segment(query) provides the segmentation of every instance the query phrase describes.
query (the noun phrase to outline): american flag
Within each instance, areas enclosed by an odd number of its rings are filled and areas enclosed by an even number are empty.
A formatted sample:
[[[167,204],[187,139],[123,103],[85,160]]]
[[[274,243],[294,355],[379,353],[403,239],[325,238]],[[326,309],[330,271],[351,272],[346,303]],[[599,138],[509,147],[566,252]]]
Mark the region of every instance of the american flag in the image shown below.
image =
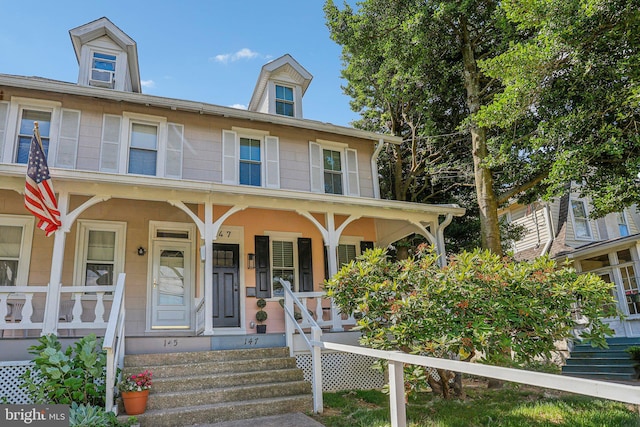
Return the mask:
[[[38,226],[40,229],[44,230],[47,237],[54,233],[61,225],[59,212],[46,159],[36,130],[31,140],[25,188],[25,207],[39,219]]]

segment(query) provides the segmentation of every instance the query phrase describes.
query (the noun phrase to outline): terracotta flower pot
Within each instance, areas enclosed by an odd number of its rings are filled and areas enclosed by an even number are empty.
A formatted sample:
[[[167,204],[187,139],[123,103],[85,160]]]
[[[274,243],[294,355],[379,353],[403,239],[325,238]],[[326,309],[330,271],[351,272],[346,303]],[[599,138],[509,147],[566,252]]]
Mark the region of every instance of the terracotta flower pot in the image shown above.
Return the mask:
[[[136,415],[141,414],[145,412],[149,393],[149,390],[144,390],[140,391],[122,391],[121,394],[126,413],[129,415]]]

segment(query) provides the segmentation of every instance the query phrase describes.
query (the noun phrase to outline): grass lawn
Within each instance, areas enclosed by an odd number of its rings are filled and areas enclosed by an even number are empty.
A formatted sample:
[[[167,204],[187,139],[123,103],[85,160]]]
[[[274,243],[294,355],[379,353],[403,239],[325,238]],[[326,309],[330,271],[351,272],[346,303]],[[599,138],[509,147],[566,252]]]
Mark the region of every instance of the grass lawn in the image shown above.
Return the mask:
[[[640,426],[640,418],[634,406],[620,403],[508,383],[501,390],[488,390],[484,382],[474,381],[465,381],[465,391],[467,396],[464,400],[452,399],[447,401],[430,393],[423,393],[407,402],[407,423],[409,427],[472,427],[476,426],[551,427],[625,427]],[[327,427],[390,427],[389,414],[389,397],[379,391],[346,391],[342,392],[324,394],[324,413],[314,418]]]

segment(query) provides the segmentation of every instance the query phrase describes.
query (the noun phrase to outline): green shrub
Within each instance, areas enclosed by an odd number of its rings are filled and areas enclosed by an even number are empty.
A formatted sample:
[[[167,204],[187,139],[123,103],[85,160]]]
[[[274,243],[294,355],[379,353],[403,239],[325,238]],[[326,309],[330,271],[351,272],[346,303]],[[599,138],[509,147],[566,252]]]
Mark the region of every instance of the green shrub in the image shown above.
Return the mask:
[[[27,370],[21,377],[25,381],[21,386],[34,403],[70,404],[74,402],[87,405],[104,406],[105,402],[105,378],[106,352],[102,350],[101,342],[93,333],[82,338],[62,351],[61,344],[56,336],[51,334],[39,338],[40,344],[29,347],[29,353],[34,354],[34,367]]]
[[[482,354],[484,363],[505,366],[523,366],[539,358],[550,359],[556,341],[571,338],[574,325],[571,315],[571,307],[580,298],[582,313],[590,322],[581,337],[597,346],[606,346],[605,336],[613,332],[601,319],[618,315],[610,290],[613,285],[592,274],[578,274],[574,269],[560,268],[546,256],[530,262],[520,262],[485,251],[464,252],[451,257],[446,268],[439,267],[439,254],[425,245],[418,248],[415,258],[392,263],[383,249],[368,250],[355,262],[347,264],[325,284],[328,296],[333,298],[341,312],[359,315],[357,324],[363,335],[361,341],[364,346],[386,350],[399,350],[409,353],[435,357],[468,359],[477,354]],[[406,383],[410,390],[420,390],[428,384],[432,389],[436,385],[423,368],[415,366],[405,369]],[[450,372],[438,372],[440,378],[450,379]],[[448,393],[443,383],[443,394]]]
[[[625,349],[626,352],[630,354],[631,358],[635,360],[639,360],[640,362],[640,346],[636,346],[638,345],[634,346],[631,346]]]
[[[105,412],[104,408],[90,405],[78,404],[74,402],[71,405],[69,424],[70,427],[128,427],[138,423],[136,416],[129,417],[127,421],[123,423],[119,421],[114,413],[110,412]]]

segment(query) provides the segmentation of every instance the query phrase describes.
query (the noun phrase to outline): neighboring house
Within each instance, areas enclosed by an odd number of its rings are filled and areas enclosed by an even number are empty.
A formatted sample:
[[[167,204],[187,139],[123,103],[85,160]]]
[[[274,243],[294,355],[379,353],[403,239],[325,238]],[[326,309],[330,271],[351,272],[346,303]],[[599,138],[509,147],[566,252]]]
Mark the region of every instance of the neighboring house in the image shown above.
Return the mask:
[[[200,102],[142,95],[136,43],[105,17],[69,31],[79,66],[77,84],[41,78],[0,74],[0,287],[17,286],[49,287],[33,295],[31,317],[43,327],[26,332],[30,337],[59,330],[55,306],[72,298],[83,306],[65,305],[89,321],[100,292],[64,293],[66,286],[114,286],[119,273],[126,273],[126,336],[131,337],[206,336],[245,336],[255,333],[256,297],[267,298],[268,332],[283,334],[284,313],[278,302],[284,294],[277,276],[289,281],[296,292],[319,292],[326,277],[333,275],[340,266],[373,245],[384,247],[413,232],[424,236],[444,255],[444,228],[465,210],[453,205],[429,205],[380,199],[377,158],[384,144],[401,144],[400,138],[303,119],[303,96],[313,76],[287,54],[263,66],[247,111]],[[37,120],[61,211],[62,228],[48,239],[22,204],[29,143]],[[14,296],[3,290],[0,295],[2,305]],[[103,301],[108,318],[110,294]],[[9,307],[0,307],[0,313],[10,313]]]
[[[524,226],[526,230],[524,238],[512,245],[516,259],[532,259],[546,253],[560,263],[567,261],[579,272],[591,272],[597,274],[604,280],[616,284],[612,294],[618,303],[620,311],[626,315],[625,319],[607,319],[608,323],[614,329],[616,337],[640,337],[640,302],[638,272],[640,268],[640,215],[636,206],[594,220],[591,215],[591,205],[588,199],[578,197],[577,192],[571,192],[558,200],[550,202],[536,202],[526,206],[513,204],[499,212],[511,223]]]

